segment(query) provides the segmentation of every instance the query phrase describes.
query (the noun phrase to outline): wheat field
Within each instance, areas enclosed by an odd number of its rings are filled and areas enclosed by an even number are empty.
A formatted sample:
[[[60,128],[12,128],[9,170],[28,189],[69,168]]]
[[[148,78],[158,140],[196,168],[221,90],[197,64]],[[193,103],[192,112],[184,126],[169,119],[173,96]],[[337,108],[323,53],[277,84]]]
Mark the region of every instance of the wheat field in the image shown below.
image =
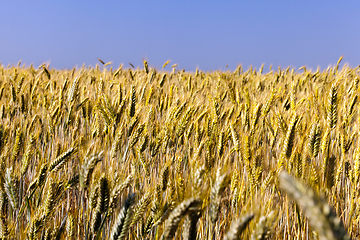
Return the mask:
[[[141,69],[119,67],[115,69],[103,62],[101,66],[58,70],[43,65],[38,68],[21,66],[0,66],[0,239],[257,239],[357,239],[360,235],[359,222],[360,144],[358,137],[360,118],[358,103],[360,68],[339,67],[340,58],[337,65],[324,70],[290,69],[271,69],[266,74],[262,69],[243,69],[240,65],[235,71],[187,72],[173,66],[172,72],[151,68],[145,60]]]

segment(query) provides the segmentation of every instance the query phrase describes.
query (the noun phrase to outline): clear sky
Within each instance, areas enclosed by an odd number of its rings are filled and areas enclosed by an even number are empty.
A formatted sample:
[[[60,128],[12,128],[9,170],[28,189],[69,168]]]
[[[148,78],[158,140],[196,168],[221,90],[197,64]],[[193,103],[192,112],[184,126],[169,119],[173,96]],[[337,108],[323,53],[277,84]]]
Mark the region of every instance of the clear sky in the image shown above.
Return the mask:
[[[360,0],[337,1],[333,0],[300,1],[290,0],[267,1],[259,0],[228,1],[224,0],[162,1],[153,0],[143,1],[136,0],[118,1],[65,0],[59,1],[40,0],[34,1],[11,1],[1,1],[0,14],[0,63],[5,66],[9,64],[16,65],[20,60],[28,65],[32,63],[36,66],[46,62],[56,69],[79,67],[83,64],[87,66],[98,64],[98,57],[107,62],[112,61],[115,69],[122,63],[129,68],[129,62],[136,66],[142,66],[142,59],[148,60],[150,66],[160,69],[164,62],[171,60],[166,70],[171,70],[171,65],[177,63],[179,68],[192,71],[198,68],[204,70],[226,70],[226,64],[232,71],[240,63],[247,69],[250,65],[259,68],[263,62],[266,70],[271,64],[275,67],[300,67],[304,65],[315,70],[319,66],[323,69],[336,63],[340,56],[344,56],[343,62],[355,67],[360,65]]]

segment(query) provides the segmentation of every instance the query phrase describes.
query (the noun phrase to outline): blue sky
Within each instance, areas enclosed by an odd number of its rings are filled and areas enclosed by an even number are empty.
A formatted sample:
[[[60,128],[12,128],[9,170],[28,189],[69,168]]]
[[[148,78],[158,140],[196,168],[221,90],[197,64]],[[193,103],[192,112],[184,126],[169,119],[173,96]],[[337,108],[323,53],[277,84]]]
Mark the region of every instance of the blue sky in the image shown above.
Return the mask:
[[[150,66],[160,69],[164,62],[171,60],[167,70],[171,70],[171,65],[177,63],[179,68],[192,71],[198,68],[206,71],[213,70],[226,70],[226,64],[232,71],[240,63],[247,69],[250,65],[259,68],[264,62],[266,70],[271,64],[276,68],[289,66],[298,68],[304,65],[315,70],[319,66],[323,69],[336,63],[340,56],[344,56],[343,62],[355,67],[360,65],[360,0],[336,1],[332,0],[302,1],[291,1],[287,0],[271,1],[250,0],[244,1],[200,1],[156,1],[90,1],[79,0],[47,1],[2,1],[0,11],[0,63],[5,66],[9,64],[16,65],[20,60],[28,65],[32,63],[36,66],[48,61],[51,67],[59,69],[84,65],[93,66],[99,63],[97,57],[106,62],[112,61],[114,68],[123,62],[125,67],[129,67],[129,62],[142,68],[142,59],[148,60]]]

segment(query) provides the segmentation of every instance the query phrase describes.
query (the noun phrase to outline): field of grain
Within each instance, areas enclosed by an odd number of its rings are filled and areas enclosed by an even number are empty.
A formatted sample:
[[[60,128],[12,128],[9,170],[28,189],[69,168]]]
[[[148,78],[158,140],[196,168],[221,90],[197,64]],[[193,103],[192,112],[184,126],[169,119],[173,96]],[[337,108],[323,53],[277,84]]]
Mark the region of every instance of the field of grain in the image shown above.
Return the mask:
[[[339,67],[339,63],[325,70],[309,71],[304,67],[300,69],[271,69],[267,74],[261,69],[244,69],[240,66],[234,71],[193,72],[179,71],[175,67],[169,72],[151,68],[144,60],[144,69],[113,68],[104,64],[91,69],[86,67],[69,70],[57,70],[44,65],[38,67],[0,67],[0,239],[321,239],[357,239],[360,235],[359,223],[360,217],[359,193],[360,171],[359,110],[358,103],[360,68]]]

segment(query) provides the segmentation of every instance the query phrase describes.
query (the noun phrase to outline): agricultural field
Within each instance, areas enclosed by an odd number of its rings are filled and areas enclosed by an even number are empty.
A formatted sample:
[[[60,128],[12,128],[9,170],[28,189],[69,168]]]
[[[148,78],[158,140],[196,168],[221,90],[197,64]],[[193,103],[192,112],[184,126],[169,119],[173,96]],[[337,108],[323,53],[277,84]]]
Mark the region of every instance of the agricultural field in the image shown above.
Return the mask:
[[[358,103],[360,68],[339,67],[339,63],[325,70],[312,71],[305,69],[271,69],[267,74],[261,69],[244,69],[240,66],[234,71],[188,72],[174,68],[170,71],[150,68],[146,60],[142,69],[120,67],[115,70],[105,64],[91,68],[84,67],[68,70],[57,70],[44,65],[38,67],[0,67],[0,239],[260,239],[357,239],[360,235],[359,222],[360,218],[359,189],[360,176],[359,107]]]

